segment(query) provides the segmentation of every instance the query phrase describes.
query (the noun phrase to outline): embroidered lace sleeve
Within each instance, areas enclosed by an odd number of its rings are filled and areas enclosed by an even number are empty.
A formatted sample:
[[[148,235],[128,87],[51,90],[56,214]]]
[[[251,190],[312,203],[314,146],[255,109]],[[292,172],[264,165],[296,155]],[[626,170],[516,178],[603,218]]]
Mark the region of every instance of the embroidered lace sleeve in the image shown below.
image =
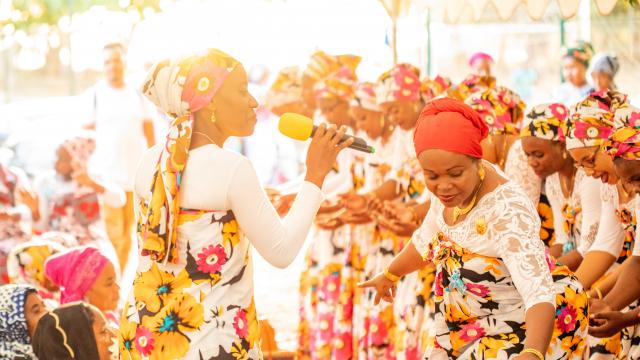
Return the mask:
[[[508,178],[523,189],[529,199],[537,206],[540,197],[542,182],[540,178],[535,173],[528,163],[526,155],[523,150],[521,141],[517,140],[510,148],[505,166],[505,172]]]
[[[496,210],[489,213],[496,219],[490,223],[488,236],[496,247],[496,251],[507,267],[512,277],[514,285],[523,298],[526,310],[536,304],[547,302],[555,305],[555,292],[554,285],[546,259],[544,246],[539,236],[540,220],[534,207],[518,189],[512,186],[504,185],[504,189],[498,192],[496,196],[489,199],[494,204],[487,204]]]
[[[436,220],[439,215],[440,217],[443,209],[442,205],[438,200],[431,197],[431,206],[420,228],[414,232],[411,240],[413,245],[420,254],[424,260],[431,260],[430,248],[430,244],[433,237],[439,230],[438,225]]]

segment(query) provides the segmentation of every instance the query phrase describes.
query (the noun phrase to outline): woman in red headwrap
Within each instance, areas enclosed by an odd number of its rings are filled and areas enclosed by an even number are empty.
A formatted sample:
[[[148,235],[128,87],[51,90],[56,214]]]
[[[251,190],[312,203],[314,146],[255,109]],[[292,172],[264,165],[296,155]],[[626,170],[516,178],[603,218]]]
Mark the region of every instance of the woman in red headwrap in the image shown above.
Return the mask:
[[[580,359],[584,350],[587,327],[587,297],[567,268],[550,263],[539,235],[540,222],[535,208],[520,188],[503,177],[494,166],[483,160],[481,142],[488,132],[486,125],[476,112],[462,102],[451,99],[438,99],[427,105],[420,116],[414,135],[416,154],[425,173],[425,181],[432,195],[431,207],[425,220],[410,242],[384,272],[359,286],[376,288],[376,300],[392,301],[396,291],[396,283],[401,277],[432,263],[436,265],[435,294],[435,325],[432,330],[435,339],[425,355],[430,359],[464,358],[503,359]]]

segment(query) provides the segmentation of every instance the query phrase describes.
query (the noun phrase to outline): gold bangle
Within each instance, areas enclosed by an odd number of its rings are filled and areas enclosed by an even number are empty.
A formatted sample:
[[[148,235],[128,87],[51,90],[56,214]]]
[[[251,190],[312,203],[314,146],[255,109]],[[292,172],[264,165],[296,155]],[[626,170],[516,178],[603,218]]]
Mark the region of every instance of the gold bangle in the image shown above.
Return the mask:
[[[535,349],[531,348],[525,348],[521,353],[521,354],[528,353],[535,355],[539,360],[544,360],[544,355],[539,351]]]
[[[601,290],[597,287],[592,288],[595,290],[598,296],[598,299],[601,300],[602,300],[603,297],[602,294]]]
[[[386,268],[385,268],[383,273],[385,277],[386,278],[390,281],[394,283],[398,282],[401,278],[401,277],[394,274],[390,272],[388,267]]]

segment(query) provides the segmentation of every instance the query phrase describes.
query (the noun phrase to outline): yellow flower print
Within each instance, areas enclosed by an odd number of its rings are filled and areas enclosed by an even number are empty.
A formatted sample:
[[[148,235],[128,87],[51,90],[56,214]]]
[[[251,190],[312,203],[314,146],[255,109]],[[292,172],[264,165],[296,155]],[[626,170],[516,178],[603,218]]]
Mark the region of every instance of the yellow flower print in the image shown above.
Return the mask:
[[[250,360],[249,355],[246,349],[243,348],[241,343],[237,340],[232,346],[231,350],[231,354],[235,360]]]
[[[541,134],[547,134],[551,131],[550,126],[546,120],[545,122],[546,118],[545,120],[535,120],[533,121],[533,125],[537,132]]]
[[[125,315],[121,320],[120,324],[119,341],[119,351],[121,359],[126,360],[140,360],[141,356],[136,348],[135,343],[136,336],[137,324],[128,320],[128,319]],[[129,308],[125,305],[125,309]]]
[[[248,333],[247,340],[249,343],[250,348],[253,348],[255,344],[257,344],[260,340],[260,330],[259,323],[257,317],[255,303],[253,299],[248,309],[246,309],[247,317],[248,329]]]
[[[48,245],[43,245],[41,246],[31,246],[26,249],[25,252],[29,257],[30,261],[24,265],[24,270],[28,278],[36,280],[41,286],[45,286],[47,282],[44,273],[44,264],[47,258],[51,256],[52,252]]]
[[[139,302],[143,303],[148,311],[155,313],[159,311],[162,305],[166,305],[167,301],[172,297],[181,294],[185,288],[191,286],[191,281],[187,272],[183,269],[176,278],[170,273],[158,269],[157,265],[155,262],[149,270],[139,275],[134,282],[134,293],[135,297]]]
[[[497,357],[499,351],[507,348],[509,343],[516,344],[522,341],[514,334],[510,334],[503,338],[499,339],[488,337],[483,337],[480,341],[478,347],[479,353],[483,354],[479,358],[488,359],[498,358]]]
[[[470,319],[471,315],[469,309],[463,304],[455,304],[457,305],[449,304],[445,304],[445,319],[447,323],[459,323],[464,322]]]
[[[234,246],[238,244],[240,240],[240,237],[238,228],[238,224],[236,220],[232,220],[223,224],[222,233],[223,239],[225,243]]]
[[[561,345],[562,349],[566,352],[566,359],[577,358],[582,358],[583,351],[587,348],[585,338],[580,336],[576,335],[575,336],[571,336],[563,338]]]
[[[183,358],[186,353],[189,349],[189,340],[185,334],[193,331],[197,331],[204,321],[204,311],[202,305],[197,302],[193,297],[187,294],[181,294],[170,299],[156,315],[151,317],[144,317],[141,325],[150,330],[153,335],[155,342],[153,350],[150,356],[150,360],[171,359]]]

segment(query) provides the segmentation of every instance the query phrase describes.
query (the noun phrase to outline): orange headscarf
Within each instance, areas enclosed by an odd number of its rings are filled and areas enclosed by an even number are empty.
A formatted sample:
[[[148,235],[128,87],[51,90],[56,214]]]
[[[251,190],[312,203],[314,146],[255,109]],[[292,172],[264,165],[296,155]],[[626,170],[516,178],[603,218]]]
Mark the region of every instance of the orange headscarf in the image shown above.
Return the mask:
[[[414,144],[417,155],[428,149],[438,149],[467,155],[476,158],[482,158],[482,152],[481,141],[488,135],[488,129],[486,124],[472,108],[461,101],[450,98],[442,98],[433,100],[425,106],[418,119],[414,133]]]

